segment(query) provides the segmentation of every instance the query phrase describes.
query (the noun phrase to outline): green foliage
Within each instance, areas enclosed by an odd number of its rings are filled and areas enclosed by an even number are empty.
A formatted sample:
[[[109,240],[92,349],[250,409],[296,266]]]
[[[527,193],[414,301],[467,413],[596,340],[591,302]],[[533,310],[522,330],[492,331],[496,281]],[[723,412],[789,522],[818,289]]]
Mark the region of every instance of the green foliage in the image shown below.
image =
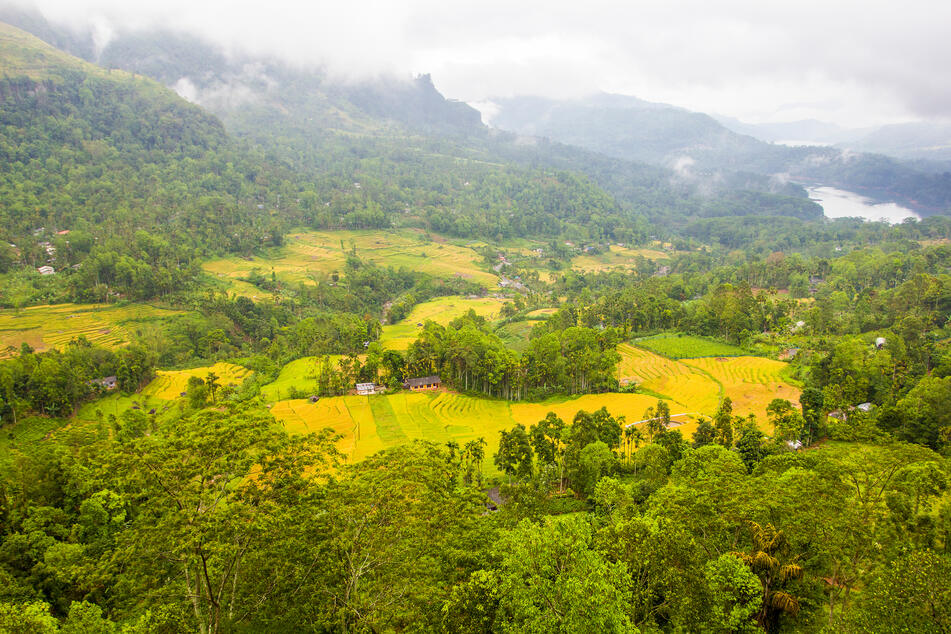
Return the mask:
[[[525,521],[501,540],[498,546],[500,561],[497,577],[495,631],[510,632],[573,632],[585,630],[604,632],[634,632],[627,613],[630,583],[623,563],[611,563],[592,546],[592,531],[583,519],[568,517],[559,520],[548,520],[541,526]]]
[[[858,610],[837,624],[843,631],[852,632],[876,631],[881,632],[943,632],[951,628],[951,584],[951,564],[947,557],[927,550],[910,552],[891,562],[876,575],[859,600]]]
[[[661,336],[637,340],[637,345],[667,357],[675,359],[720,356],[726,357],[747,354],[744,350],[736,346],[725,344],[715,341],[687,335],[679,335],[675,336]],[[725,316],[722,312],[717,312],[722,320]],[[716,309],[711,305],[711,313]]]
[[[518,424],[510,431],[501,430],[500,435],[499,449],[494,458],[494,462],[499,469],[511,477],[526,479],[532,476],[533,470],[533,455],[531,442],[524,426]]]
[[[728,632],[752,632],[757,630],[754,618],[759,613],[763,599],[760,581],[746,565],[735,555],[725,554],[705,565],[704,573],[711,594],[711,620],[717,631]]]

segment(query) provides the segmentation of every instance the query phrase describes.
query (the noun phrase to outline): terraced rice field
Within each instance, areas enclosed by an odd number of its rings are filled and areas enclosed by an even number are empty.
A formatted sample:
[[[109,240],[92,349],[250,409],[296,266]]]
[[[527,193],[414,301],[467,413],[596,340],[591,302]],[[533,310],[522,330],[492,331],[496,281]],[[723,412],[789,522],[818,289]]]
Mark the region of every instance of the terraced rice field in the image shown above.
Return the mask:
[[[782,375],[788,364],[770,359],[749,356],[689,358],[673,360],[629,344],[622,344],[617,347],[622,358],[618,366],[619,381],[635,381],[639,387],[670,398],[672,413],[697,412],[709,416],[716,411],[722,397],[727,396],[733,401],[734,414],[744,416],[753,413],[762,426],[766,424],[766,406],[775,398],[782,398],[798,404],[801,391]]]
[[[192,375],[204,379],[211,371],[219,377],[219,386],[238,385],[251,374],[250,370],[238,365],[221,362],[213,365],[184,370],[158,371],[156,378],[138,393],[127,396],[114,392],[98,400],[85,404],[78,413],[80,420],[97,420],[97,410],[106,416],[110,414],[118,415],[131,408],[137,408],[147,412],[154,408],[158,413],[167,410],[172,404],[187,388],[187,381]]]
[[[427,321],[433,321],[441,325],[447,325],[453,320],[467,313],[470,309],[490,321],[497,319],[505,300],[494,298],[483,298],[469,299],[457,296],[443,297],[416,305],[406,318],[395,324],[384,326],[380,341],[384,348],[398,350],[406,350],[417,337],[421,327],[417,324],[423,324]]]
[[[498,279],[495,274],[481,268],[482,257],[472,248],[443,241],[424,242],[422,231],[408,229],[399,231],[354,231],[324,232],[308,231],[287,236],[285,246],[272,250],[266,255],[249,258],[231,257],[212,260],[203,265],[205,271],[229,284],[232,292],[247,295],[266,295],[267,293],[239,280],[246,277],[256,268],[264,275],[270,275],[272,270],[280,280],[292,283],[310,283],[328,276],[335,271],[342,273],[352,244],[360,258],[380,266],[402,267],[444,278],[461,277],[483,284],[490,288],[496,287]]]
[[[515,422],[529,426],[544,418],[547,413],[553,411],[566,422],[570,422],[579,410],[595,411],[605,406],[613,416],[624,416],[628,423],[642,420],[644,413],[648,408],[656,405],[658,398],[643,394],[613,394],[591,394],[569,399],[557,398],[535,403],[511,403],[511,413]],[[683,413],[675,407],[671,405],[672,413]]]
[[[235,364],[220,362],[213,365],[186,370],[164,371],[157,371],[157,377],[143,390],[143,394],[149,394],[161,399],[170,400],[180,397],[181,393],[186,391],[188,379],[194,376],[204,379],[210,373],[214,373],[219,379],[219,386],[240,385],[252,372],[246,368]]]
[[[595,272],[606,271],[617,268],[631,268],[638,257],[654,260],[665,260],[671,257],[669,253],[656,249],[632,249],[611,245],[609,252],[602,253],[595,255],[582,255],[572,258],[570,268],[584,272]]]
[[[146,304],[101,305],[58,304],[29,307],[19,310],[0,310],[0,359],[14,354],[24,341],[38,351],[62,347],[75,337],[84,336],[93,343],[111,348],[116,348],[128,344],[137,328],[161,323],[184,312],[154,307]]]
[[[723,388],[708,374],[701,370],[629,344],[620,344],[617,349],[621,357],[618,369],[618,377],[621,384],[634,382],[641,388],[664,396],[672,401],[672,410],[705,413],[715,411],[719,404]]]
[[[276,403],[269,411],[291,432],[308,433],[328,427],[341,436],[337,447],[352,460],[360,460],[382,449],[420,439],[442,444],[453,440],[461,445],[481,437],[487,441],[485,475],[498,475],[490,457],[498,450],[499,431],[511,429],[518,422],[529,428],[552,411],[569,422],[579,410],[595,411],[605,406],[613,415],[625,417],[628,422],[640,421],[646,409],[657,404],[657,397],[641,394],[606,394],[554,399],[538,403],[512,403],[443,392],[398,392],[388,395],[325,397],[313,404],[308,399],[287,400]],[[688,437],[696,424],[692,417],[677,419],[685,424],[681,429]],[[672,405],[673,414],[684,413],[678,406]]]
[[[707,372],[723,386],[724,393],[731,398],[735,415],[755,414],[761,426],[766,424],[766,408],[772,399],[779,398],[786,399],[798,405],[801,393],[800,389],[791,384],[781,375],[787,364],[779,361],[757,357],[741,356],[743,357],[686,359],[682,360],[683,363]]]
[[[485,473],[489,475],[497,473],[491,463],[491,456],[497,449],[500,430],[510,428],[515,424],[507,402],[477,398],[447,393],[421,393],[400,392],[387,395],[326,397],[313,404],[306,399],[278,402],[270,411],[289,431],[303,433],[329,427],[342,436],[337,447],[352,460],[360,460],[384,448],[406,443],[416,439],[423,439],[442,444],[454,440],[461,444],[482,437],[488,442]]]

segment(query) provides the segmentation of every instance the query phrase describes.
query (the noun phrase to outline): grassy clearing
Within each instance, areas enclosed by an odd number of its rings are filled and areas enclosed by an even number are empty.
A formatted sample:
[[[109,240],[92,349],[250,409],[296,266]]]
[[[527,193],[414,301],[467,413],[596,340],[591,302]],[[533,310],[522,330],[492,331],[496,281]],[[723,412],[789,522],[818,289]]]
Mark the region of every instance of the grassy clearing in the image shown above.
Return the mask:
[[[352,244],[360,258],[380,266],[402,267],[444,278],[461,277],[481,283],[492,289],[497,283],[497,276],[481,268],[481,256],[472,248],[441,241],[426,241],[422,231],[405,229],[393,231],[351,231],[325,232],[307,231],[287,236],[285,246],[251,258],[229,257],[206,262],[203,266],[205,271],[229,285],[229,291],[250,296],[263,295],[268,293],[238,280],[257,268],[267,276],[272,272],[281,280],[290,283],[312,283],[337,271],[342,273]]]
[[[278,377],[274,381],[263,386],[261,390],[262,397],[267,401],[276,401],[287,397],[293,391],[309,392],[315,390],[316,384],[316,369],[320,358],[312,356],[301,358],[291,362],[283,367]],[[341,356],[335,354],[330,360],[335,365]]]
[[[117,81],[121,80],[132,81],[134,76],[125,71],[114,69],[107,70],[99,66],[83,61],[53,47],[30,34],[9,25],[0,23],[0,54],[4,61],[4,75],[9,77],[26,76],[36,81],[51,80],[58,83],[63,81],[64,71],[80,71],[92,76],[107,77]],[[154,83],[147,80],[137,79],[140,84],[149,85]]]
[[[679,359],[705,357],[719,357],[740,356],[747,354],[745,350],[736,346],[705,338],[689,335],[669,334],[635,340],[638,347],[647,349],[672,359]]]
[[[416,305],[406,318],[395,324],[384,326],[380,341],[386,349],[405,350],[417,338],[421,323],[432,321],[442,325],[447,325],[453,320],[467,313],[470,309],[490,321],[497,319],[505,300],[494,298],[485,298],[469,299],[457,296],[443,297]]]
[[[137,328],[149,324],[162,323],[184,312],[154,307],[146,304],[101,305],[59,304],[29,307],[18,310],[0,310],[0,358],[9,356],[25,342],[38,351],[60,348],[74,338],[84,336],[93,343],[110,348],[116,348],[128,344]]]
[[[787,364],[779,361],[757,357],[741,356],[742,357],[683,359],[682,363],[703,370],[721,383],[725,394],[731,398],[735,414],[744,416],[751,413],[756,415],[758,421],[765,431],[770,431],[766,427],[766,408],[770,401],[776,398],[786,399],[798,405],[801,391],[798,387],[790,384],[783,374]]]

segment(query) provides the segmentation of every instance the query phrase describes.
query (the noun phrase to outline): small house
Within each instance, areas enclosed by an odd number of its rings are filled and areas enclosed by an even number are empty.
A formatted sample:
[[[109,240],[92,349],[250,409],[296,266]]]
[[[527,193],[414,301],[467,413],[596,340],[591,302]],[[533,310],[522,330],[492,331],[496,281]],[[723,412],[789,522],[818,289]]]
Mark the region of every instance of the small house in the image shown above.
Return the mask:
[[[116,389],[117,385],[117,376],[107,376],[90,381],[91,384],[96,385],[102,388],[107,390],[111,390]]]
[[[441,386],[441,379],[437,374],[425,377],[415,378],[408,379],[404,384],[404,388],[413,391],[419,391],[423,390],[436,389]]]
[[[801,349],[797,347],[792,347],[784,350],[780,353],[779,358],[781,360],[787,361],[795,359],[798,355]]]
[[[374,383],[357,383],[356,386],[357,393],[360,395],[372,395],[376,392]]]
[[[56,272],[53,267],[48,265],[45,265],[38,268],[37,270],[40,274],[45,276],[48,275],[52,275]]]
[[[504,502],[500,492],[500,487],[496,486],[482,491],[485,493],[486,497],[485,505],[488,512],[495,512]]]

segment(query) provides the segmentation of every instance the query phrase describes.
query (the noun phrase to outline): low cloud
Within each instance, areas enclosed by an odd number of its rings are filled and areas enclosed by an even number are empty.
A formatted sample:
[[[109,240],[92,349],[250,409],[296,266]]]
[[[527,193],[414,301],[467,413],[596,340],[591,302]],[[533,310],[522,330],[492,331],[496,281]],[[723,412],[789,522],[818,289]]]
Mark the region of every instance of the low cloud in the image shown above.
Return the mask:
[[[951,19],[951,3],[909,0],[897,9],[892,3],[804,0],[777,2],[674,0],[627,3],[596,0],[587,3],[489,0],[472,6],[429,0],[300,3],[292,0],[273,0],[265,5],[245,0],[138,0],[38,0],[39,9],[52,20],[95,31],[97,46],[105,45],[117,30],[169,27],[202,36],[229,50],[276,57],[299,66],[321,65],[340,78],[356,78],[387,74],[405,77],[430,71],[438,88],[450,97],[468,101],[519,94],[570,97],[601,90],[624,93],[704,111],[728,114],[752,121],[775,121],[814,117],[852,127],[916,119],[951,119],[951,41],[946,32]]]

